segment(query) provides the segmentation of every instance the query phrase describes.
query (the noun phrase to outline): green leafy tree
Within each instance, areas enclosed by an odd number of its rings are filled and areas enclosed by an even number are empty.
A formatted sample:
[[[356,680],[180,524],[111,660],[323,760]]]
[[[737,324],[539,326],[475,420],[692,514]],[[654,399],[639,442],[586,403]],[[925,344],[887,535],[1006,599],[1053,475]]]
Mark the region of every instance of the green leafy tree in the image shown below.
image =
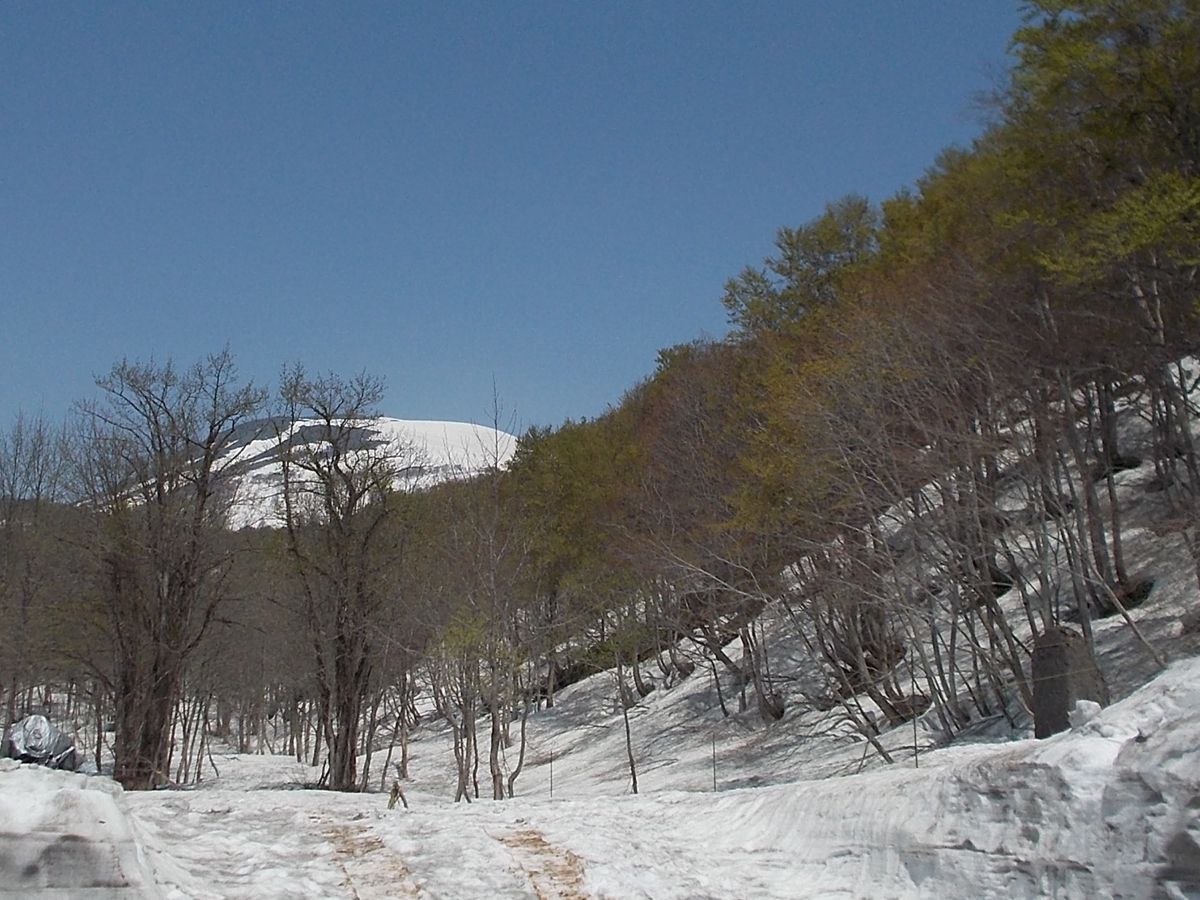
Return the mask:
[[[723,300],[731,324],[746,334],[781,329],[796,322],[813,309],[835,303],[846,287],[848,274],[877,251],[878,213],[869,201],[861,196],[852,195],[827,205],[822,215],[798,228],[781,228],[776,237],[777,256],[767,257],[762,268],[748,268],[726,283]]]

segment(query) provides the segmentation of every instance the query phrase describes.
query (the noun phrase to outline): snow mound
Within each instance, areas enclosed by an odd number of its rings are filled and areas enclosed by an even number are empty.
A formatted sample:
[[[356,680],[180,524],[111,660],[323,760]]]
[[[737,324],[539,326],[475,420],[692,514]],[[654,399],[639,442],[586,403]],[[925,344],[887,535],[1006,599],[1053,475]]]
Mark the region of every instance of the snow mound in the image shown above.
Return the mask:
[[[586,886],[605,896],[672,898],[718,895],[725,890],[761,897],[1144,897],[1200,897],[1200,658],[1175,665],[1145,687],[1076,728],[1047,740],[952,748],[922,756],[920,769],[895,767],[854,776],[708,794],[669,792],[647,799],[619,798],[605,811],[573,803],[577,816],[532,817],[552,840],[586,860]],[[643,857],[620,849],[633,839],[642,847]]]
[[[141,844],[122,803],[122,789],[112,780],[0,760],[0,894],[68,900],[125,900],[156,897],[160,894],[145,862]]]

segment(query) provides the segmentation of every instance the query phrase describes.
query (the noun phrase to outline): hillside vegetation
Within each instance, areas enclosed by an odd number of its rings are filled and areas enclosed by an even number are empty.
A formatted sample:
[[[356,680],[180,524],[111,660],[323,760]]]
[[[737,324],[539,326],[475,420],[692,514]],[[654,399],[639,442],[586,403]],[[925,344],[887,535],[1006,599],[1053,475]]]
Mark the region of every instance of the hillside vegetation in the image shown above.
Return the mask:
[[[944,741],[997,716],[1017,723],[1033,705],[1031,654],[1039,636],[1061,626],[1076,631],[1114,699],[1192,646],[1140,628],[1132,610],[1162,594],[1161,574],[1144,567],[1150,536],[1186,565],[1182,633],[1193,631],[1200,571],[1200,504],[1195,355],[1200,348],[1200,7],[1191,0],[1039,0],[1014,38],[1015,66],[989,103],[993,123],[972,147],[946,150],[915,187],[877,205],[857,195],[831,201],[815,220],[779,231],[771,254],[724,285],[730,335],[662,350],[655,373],[598,418],[524,433],[513,456],[428,488],[397,480],[415,464],[411,446],[359,441],[383,396],[374,379],[287,371],[275,396],[242,381],[227,353],[190,367],[120,362],[61,435],[37,419],[19,419],[0,443],[0,616],[13,624],[0,651],[0,686],[8,719],[51,706],[127,788],[204,778],[214,739],[313,762],[321,784],[347,792],[379,784],[390,764],[407,777],[409,732],[434,716],[445,725],[455,800],[519,794],[528,718],[566,686],[606,670],[623,714],[661,685],[709,677],[726,716],[758,719],[766,733],[794,718],[826,713],[883,763],[902,752],[884,734],[917,716]],[[317,438],[280,456],[280,528],[235,530],[239,461],[225,452],[247,423],[270,413],[278,423],[306,422]],[[1128,654],[1096,654],[1099,629],[1120,629]],[[628,715],[622,782],[639,788]]]

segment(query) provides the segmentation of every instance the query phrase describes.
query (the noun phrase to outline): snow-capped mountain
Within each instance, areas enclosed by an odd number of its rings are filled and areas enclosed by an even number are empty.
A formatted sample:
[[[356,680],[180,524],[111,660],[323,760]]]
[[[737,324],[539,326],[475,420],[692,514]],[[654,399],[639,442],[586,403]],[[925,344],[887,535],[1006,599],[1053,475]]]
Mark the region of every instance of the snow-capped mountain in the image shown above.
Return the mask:
[[[515,436],[490,427],[460,422],[412,420],[382,417],[363,420],[351,436],[351,451],[362,454],[387,453],[396,465],[398,489],[424,488],[442,481],[476,475],[492,467],[503,467],[510,461],[517,445]],[[244,425],[235,436],[224,455],[224,465],[236,467],[235,492],[229,518],[230,528],[281,526],[282,456],[286,448],[299,451],[318,449],[326,441],[324,427],[316,420],[287,421],[269,418]]]

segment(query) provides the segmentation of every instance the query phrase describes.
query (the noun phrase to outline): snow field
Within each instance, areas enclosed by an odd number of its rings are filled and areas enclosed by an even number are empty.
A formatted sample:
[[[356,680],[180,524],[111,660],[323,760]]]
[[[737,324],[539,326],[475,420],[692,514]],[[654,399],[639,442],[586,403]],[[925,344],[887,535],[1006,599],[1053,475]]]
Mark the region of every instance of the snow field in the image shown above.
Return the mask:
[[[403,490],[424,488],[444,480],[478,473],[491,465],[505,466],[516,451],[516,437],[493,428],[467,423],[400,419],[381,417],[364,424],[364,430],[375,443],[393,446],[398,462],[408,463],[412,470],[400,472],[396,487]],[[281,525],[283,469],[279,459],[280,445],[314,423],[309,420],[301,420],[282,429],[278,437],[272,434],[268,422],[259,423],[247,442],[232,447],[224,464],[246,468],[245,473],[238,476],[235,499],[230,515],[229,526],[235,530],[245,527],[277,527]]]
[[[26,884],[47,896],[208,898],[426,897],[437,898],[593,897],[597,898],[838,897],[1189,897],[1200,890],[1200,659],[1177,663],[1147,686],[1051,740],[956,747],[923,755],[920,768],[897,766],[845,777],[718,792],[662,791],[630,797],[530,798],[456,805],[420,790],[407,792],[412,810],[388,810],[382,794],[355,795],[288,789],[308,770],[280,757],[244,757],[221,760],[223,776],[196,790],[124,794],[107,780],[13,765],[0,772],[0,818],[5,836],[26,835],[21,847],[46,847],[42,834],[72,833],[94,849],[73,863],[73,883],[101,893],[52,893],[50,884]]]

